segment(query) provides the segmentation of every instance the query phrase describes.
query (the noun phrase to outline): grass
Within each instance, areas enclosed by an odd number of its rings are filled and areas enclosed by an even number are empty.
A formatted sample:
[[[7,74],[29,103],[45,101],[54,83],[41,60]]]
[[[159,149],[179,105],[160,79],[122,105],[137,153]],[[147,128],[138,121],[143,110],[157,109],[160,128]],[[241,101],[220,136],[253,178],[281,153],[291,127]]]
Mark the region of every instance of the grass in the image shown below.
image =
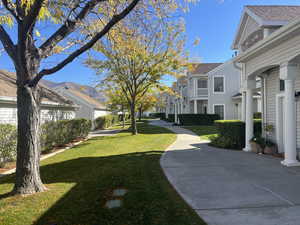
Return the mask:
[[[90,225],[189,225],[201,225],[205,224],[183,200],[177,194],[164,176],[159,164],[159,160],[165,148],[175,140],[176,135],[165,129],[152,126],[145,123],[138,123],[140,134],[132,137],[127,130],[112,137],[101,137],[92,139],[82,144],[46,160],[42,161],[41,174],[44,184],[50,189],[46,192],[24,197],[18,196],[4,197],[8,192],[13,189],[14,174],[0,179],[0,225]],[[125,188],[129,191],[124,197],[122,207],[108,210],[104,205],[112,190],[120,187]]]
[[[210,138],[218,136],[217,135],[217,128],[214,126],[186,126],[185,129],[188,129],[192,131],[201,137],[200,138],[200,139],[205,140],[210,140]]]

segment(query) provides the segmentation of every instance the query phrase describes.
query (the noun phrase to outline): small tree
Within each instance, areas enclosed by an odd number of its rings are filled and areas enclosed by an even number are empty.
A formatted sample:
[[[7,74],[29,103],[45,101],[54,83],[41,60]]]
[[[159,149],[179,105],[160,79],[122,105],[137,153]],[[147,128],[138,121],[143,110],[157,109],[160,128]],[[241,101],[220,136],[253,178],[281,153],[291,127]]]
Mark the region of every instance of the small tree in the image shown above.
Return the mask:
[[[184,38],[182,35],[185,26],[181,23],[176,23],[172,21],[160,20],[155,21],[151,20],[151,24],[145,20],[145,25],[138,25],[134,22],[127,23],[123,21],[111,31],[106,41],[102,41],[95,46],[95,50],[101,52],[105,55],[105,59],[101,60],[90,58],[85,62],[88,66],[96,70],[99,75],[105,73],[104,80],[114,84],[121,89],[123,94],[126,98],[130,107],[132,132],[133,136],[137,134],[136,119],[136,111],[138,100],[143,98],[150,88],[155,87],[165,74],[175,75],[182,72],[185,61],[183,57],[183,50]]]

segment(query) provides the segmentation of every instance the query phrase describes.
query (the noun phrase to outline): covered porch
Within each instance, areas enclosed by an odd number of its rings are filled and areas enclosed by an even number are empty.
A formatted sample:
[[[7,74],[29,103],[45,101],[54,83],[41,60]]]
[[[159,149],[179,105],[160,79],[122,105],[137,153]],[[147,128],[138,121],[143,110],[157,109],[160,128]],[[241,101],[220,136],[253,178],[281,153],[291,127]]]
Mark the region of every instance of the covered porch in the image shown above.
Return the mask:
[[[284,159],[281,163],[286,166],[300,166],[299,157],[300,139],[300,109],[298,95],[300,88],[300,36],[295,34],[295,23],[293,27],[285,27],[285,35],[279,36],[283,31],[272,34],[268,38],[244,53],[237,57],[237,62],[241,64],[242,68],[242,86],[241,90],[242,96],[242,118],[246,123],[246,145],[243,151],[251,151],[250,141],[253,136],[253,114],[254,110],[253,97],[256,88],[256,81],[258,77],[261,81],[262,107],[262,118],[263,128],[269,127],[263,130],[263,134],[269,138],[277,144],[279,152],[284,153]],[[300,33],[300,22],[297,26],[297,32]],[[293,30],[293,36],[290,35]]]

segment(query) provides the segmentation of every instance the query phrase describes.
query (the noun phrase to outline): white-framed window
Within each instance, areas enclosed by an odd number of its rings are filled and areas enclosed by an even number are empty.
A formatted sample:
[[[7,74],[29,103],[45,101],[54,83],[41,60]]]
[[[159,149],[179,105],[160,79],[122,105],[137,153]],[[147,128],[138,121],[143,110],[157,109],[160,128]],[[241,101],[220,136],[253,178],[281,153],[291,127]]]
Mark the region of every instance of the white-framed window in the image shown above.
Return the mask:
[[[207,89],[208,87],[208,83],[207,78],[199,78],[197,81],[197,88],[200,89]]]
[[[214,76],[213,79],[213,87],[214,93],[224,93],[225,91],[225,80],[224,76]]]
[[[225,105],[223,104],[215,104],[213,105],[214,113],[214,114],[218,114],[219,115],[221,120],[225,119]]]

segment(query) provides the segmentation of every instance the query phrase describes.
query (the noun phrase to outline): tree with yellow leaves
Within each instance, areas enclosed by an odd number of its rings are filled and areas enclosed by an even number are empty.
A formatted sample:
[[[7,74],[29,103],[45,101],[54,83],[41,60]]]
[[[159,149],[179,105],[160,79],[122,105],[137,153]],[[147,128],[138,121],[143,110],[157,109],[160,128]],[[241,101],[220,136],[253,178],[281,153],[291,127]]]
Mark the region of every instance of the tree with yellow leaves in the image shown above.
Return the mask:
[[[171,75],[175,76],[183,72],[185,63],[184,44],[184,25],[182,21],[178,20],[175,21],[168,18],[151,19],[149,23],[149,18],[145,19],[144,22],[137,25],[134,13],[130,15],[131,20],[128,19],[121,22],[112,29],[106,39],[97,43],[93,48],[106,56],[103,60],[92,57],[87,60],[86,64],[90,67],[96,70],[97,73],[105,76],[104,78],[107,82],[114,83],[118,88],[122,90],[123,94],[126,98],[130,107],[131,117],[131,126],[133,135],[137,135],[136,118],[136,114],[137,104],[150,89],[156,87],[160,82],[164,75]]]

